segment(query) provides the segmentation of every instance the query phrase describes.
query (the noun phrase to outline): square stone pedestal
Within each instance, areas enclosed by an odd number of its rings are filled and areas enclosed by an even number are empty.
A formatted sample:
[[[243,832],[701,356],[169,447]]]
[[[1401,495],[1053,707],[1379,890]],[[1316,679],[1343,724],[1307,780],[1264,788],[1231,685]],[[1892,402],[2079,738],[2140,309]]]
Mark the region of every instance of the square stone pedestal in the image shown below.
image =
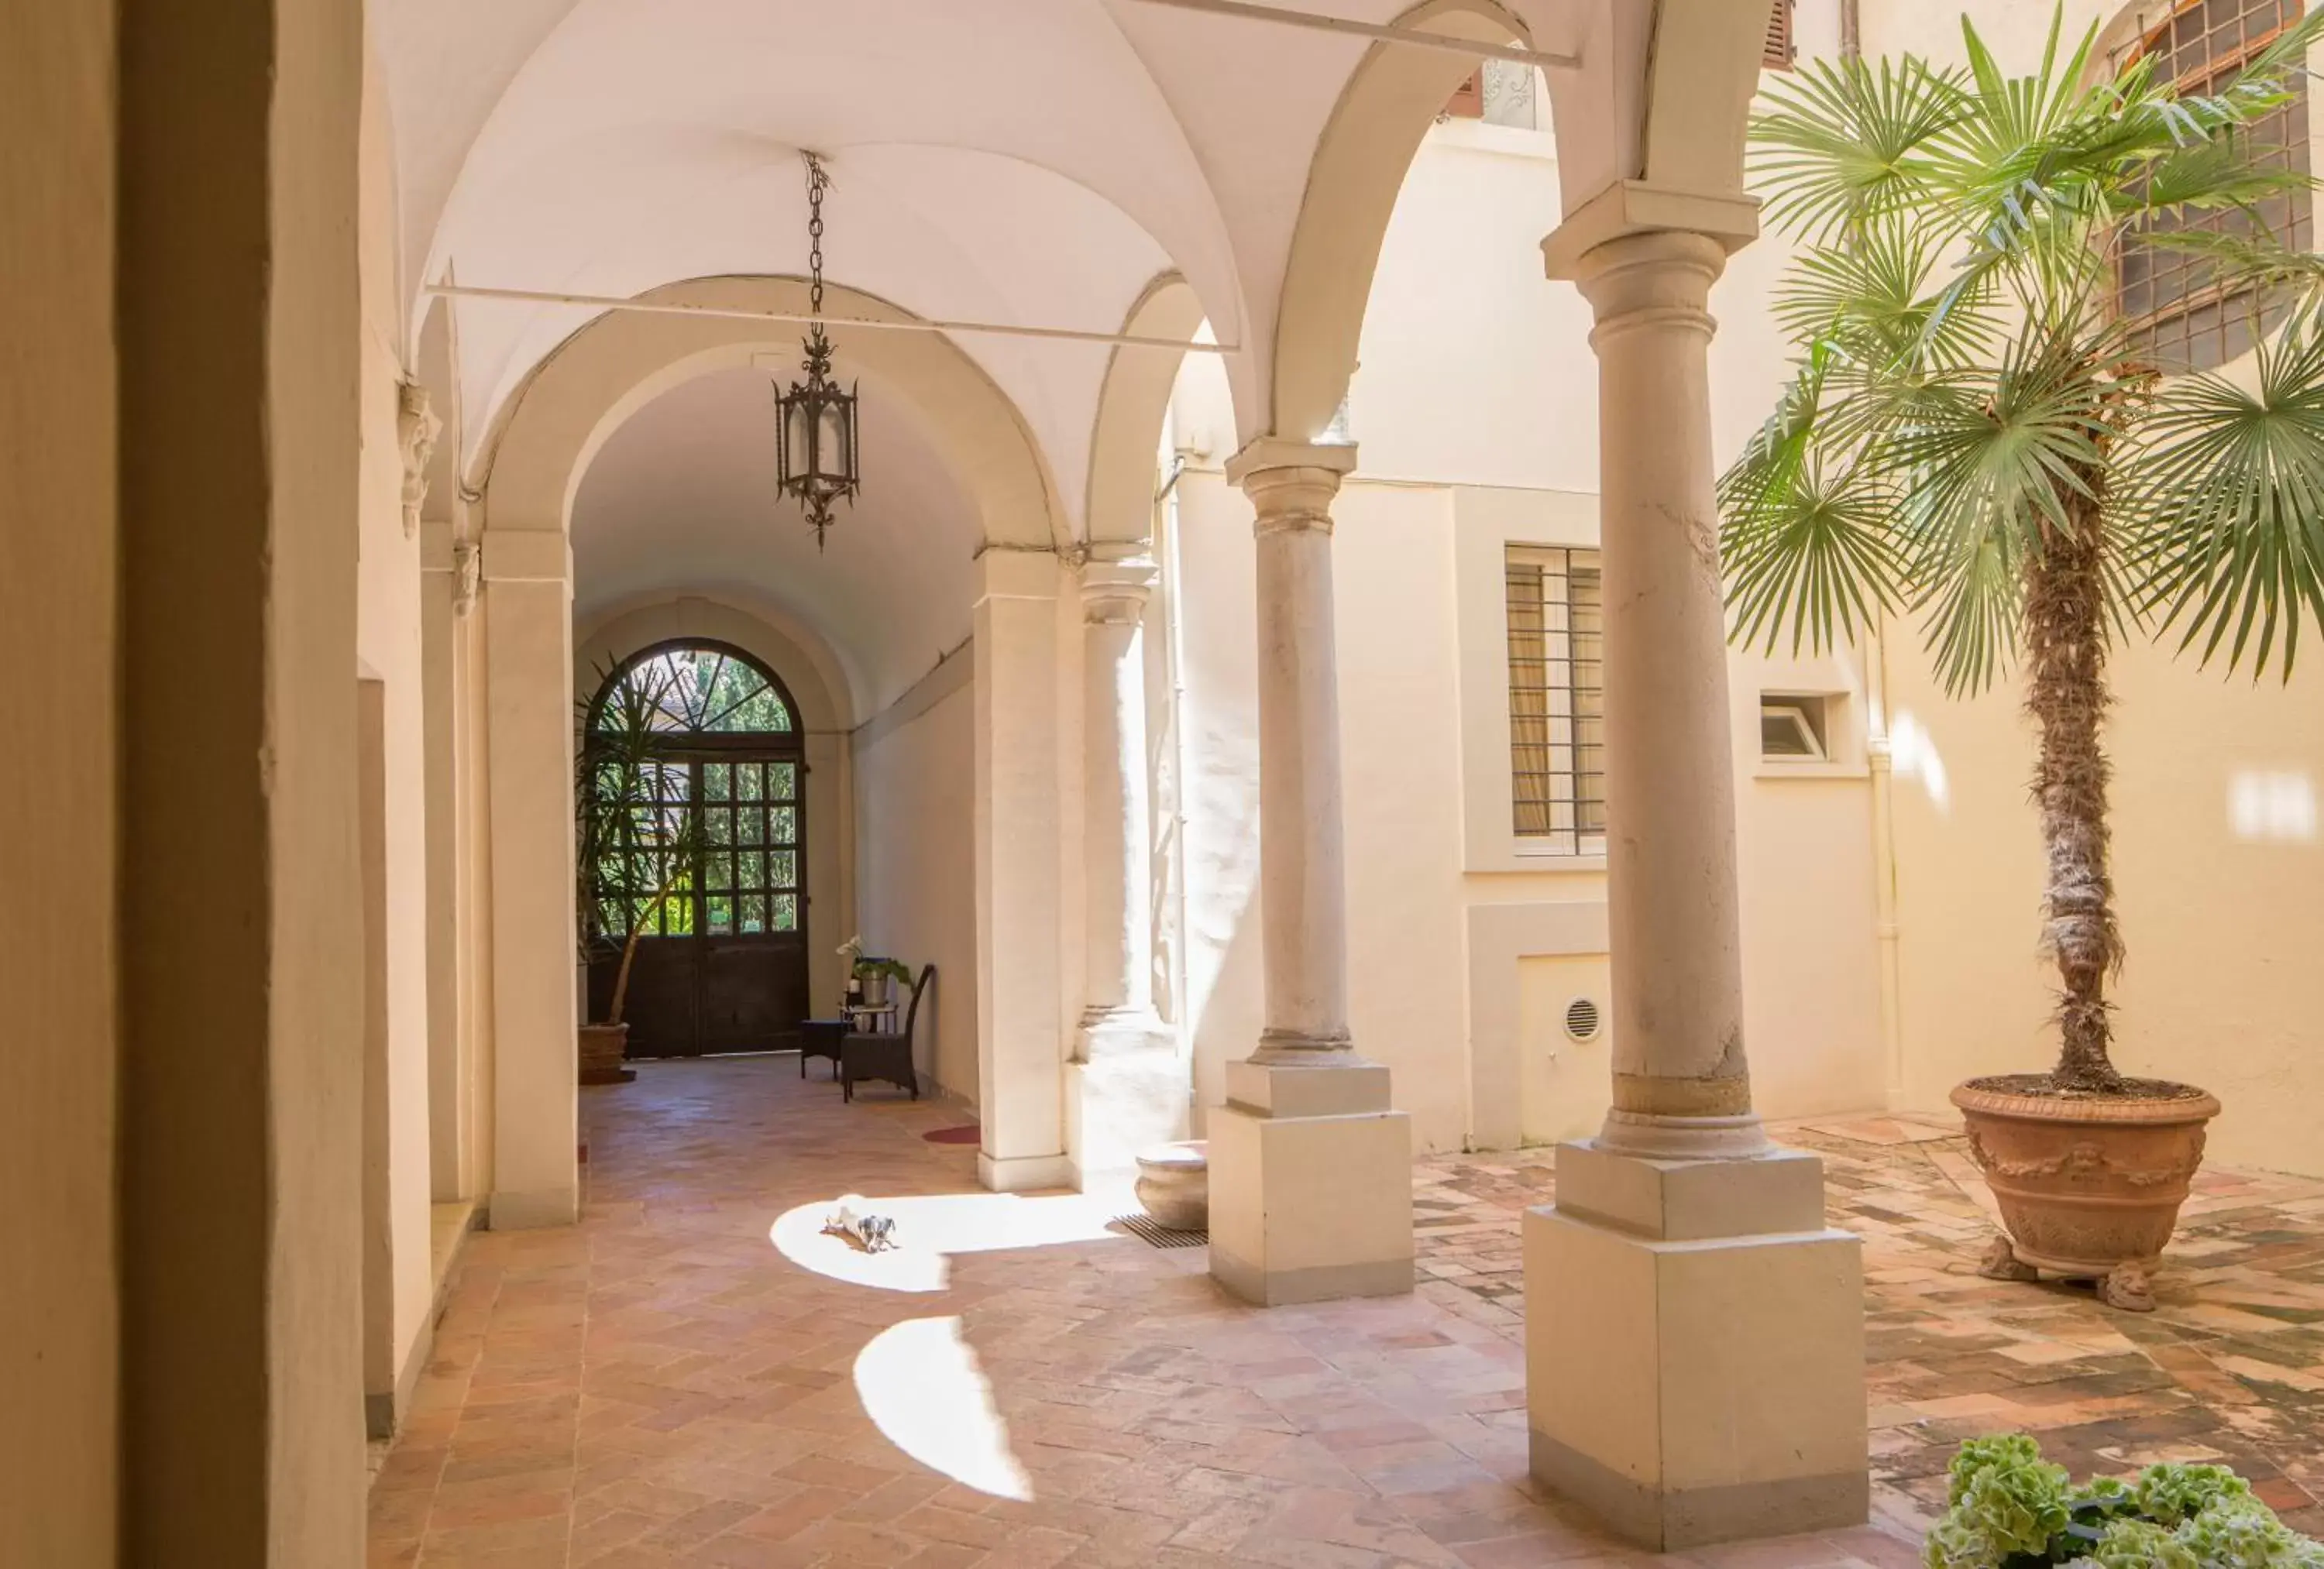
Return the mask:
[[[1861,1256],[1857,1237],[1824,1225],[1821,1160],[1788,1150],[1747,1159],[1666,1162],[1613,1154],[1580,1142],[1559,1146],[1555,1205],[1527,1211],[1523,1235],[1531,1473],[1641,1546],[1666,1550],[1863,1523],[1869,1509]]]
[[[1390,1110],[1388,1069],[1353,1059],[1323,1064],[1236,1062],[1227,1068],[1228,1102],[1213,1113],[1208,1124],[1211,1273],[1236,1297],[1264,1306],[1409,1292],[1414,1283],[1411,1131],[1408,1115]]]

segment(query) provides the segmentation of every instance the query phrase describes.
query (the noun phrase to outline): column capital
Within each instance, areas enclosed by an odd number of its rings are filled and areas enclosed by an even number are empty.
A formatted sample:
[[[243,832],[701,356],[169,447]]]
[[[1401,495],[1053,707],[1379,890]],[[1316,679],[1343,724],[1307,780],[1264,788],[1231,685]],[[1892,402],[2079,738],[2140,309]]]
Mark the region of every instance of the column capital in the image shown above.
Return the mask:
[[[1333,526],[1329,509],[1344,476],[1355,467],[1358,451],[1354,445],[1295,442],[1270,436],[1251,441],[1226,464],[1225,476],[1252,500],[1256,512],[1255,531],[1262,536],[1280,532],[1312,531],[1328,534]]]
[[[1582,280],[1585,257],[1615,241],[1651,234],[1683,234],[1708,239],[1718,246],[1722,259],[1751,243],[1758,234],[1758,199],[1740,192],[1705,192],[1625,179],[1606,187],[1568,215],[1541,243],[1546,275],[1555,280]]]
[[[1092,625],[1135,625],[1142,619],[1144,609],[1158,575],[1157,564],[1149,557],[1140,555],[1117,559],[1089,559],[1082,564],[1080,588],[1085,621]]]
[[[1333,485],[1357,466],[1358,448],[1353,443],[1334,444],[1296,441],[1268,435],[1252,439],[1227,462],[1224,472],[1228,482],[1250,492],[1254,486],[1286,482],[1273,476],[1309,473],[1328,477]]]

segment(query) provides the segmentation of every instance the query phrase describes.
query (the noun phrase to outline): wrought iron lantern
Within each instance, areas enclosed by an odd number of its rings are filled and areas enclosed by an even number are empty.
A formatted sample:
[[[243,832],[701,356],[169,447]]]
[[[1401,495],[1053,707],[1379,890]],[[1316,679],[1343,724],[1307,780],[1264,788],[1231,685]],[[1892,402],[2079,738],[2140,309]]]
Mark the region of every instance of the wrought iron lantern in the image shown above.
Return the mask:
[[[860,488],[858,398],[853,384],[844,389],[830,376],[833,349],[823,327],[822,202],[829,179],[819,158],[806,152],[809,197],[810,332],[804,343],[806,380],[778,390],[779,488],[783,494],[798,500],[822,550],[835,503],[844,498],[851,505]]]

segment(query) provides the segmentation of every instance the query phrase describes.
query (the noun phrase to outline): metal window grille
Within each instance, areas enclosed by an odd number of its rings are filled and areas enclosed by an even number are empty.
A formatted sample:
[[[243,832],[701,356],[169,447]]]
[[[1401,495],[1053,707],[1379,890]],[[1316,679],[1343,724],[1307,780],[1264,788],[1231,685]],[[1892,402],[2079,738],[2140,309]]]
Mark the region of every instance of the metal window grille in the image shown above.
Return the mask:
[[[1604,846],[1605,812],[1602,591],[1596,551],[1511,546],[1505,553],[1514,830],[1520,839],[1561,854],[1601,853]]]
[[[2311,199],[2305,184],[2255,201],[2250,213],[2236,209],[2180,213],[2157,218],[2122,236],[2116,262],[2116,308],[2126,322],[2134,351],[2168,372],[2216,368],[2239,356],[2280,317],[2286,302],[2282,291],[2237,288],[2218,280],[2209,261],[2144,240],[2147,234],[2189,231],[2248,234],[2257,223],[2297,250],[2310,245]],[[2301,17],[2302,0],[2178,0],[2124,52],[2116,67],[2140,58],[2152,58],[2157,78],[2173,83],[2181,93],[2214,94],[2228,87],[2247,60]],[[2290,99],[2245,132],[2264,163],[2305,175],[2309,170],[2305,77],[2293,76]]]

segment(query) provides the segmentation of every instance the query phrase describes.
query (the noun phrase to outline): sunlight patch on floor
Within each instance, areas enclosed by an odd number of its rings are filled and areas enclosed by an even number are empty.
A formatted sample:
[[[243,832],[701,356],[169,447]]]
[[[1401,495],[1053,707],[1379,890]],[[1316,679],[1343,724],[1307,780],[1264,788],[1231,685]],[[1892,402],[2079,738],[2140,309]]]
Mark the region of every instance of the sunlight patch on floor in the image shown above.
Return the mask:
[[[866,1253],[846,1237],[825,1234],[825,1221],[840,1205],[838,1196],[794,1207],[774,1221],[769,1234],[775,1248],[792,1263],[831,1279],[888,1290],[927,1293],[946,1289],[949,1256],[955,1254],[1124,1239],[1106,1225],[1121,1210],[1119,1197],[1103,1193],[1034,1196],[992,1193],[869,1197],[862,1207],[894,1222],[893,1249]]]
[[[948,1317],[906,1320],[887,1328],[867,1344],[853,1363],[853,1381],[863,1408],[886,1438],[909,1457],[963,1485],[996,1497],[1029,1502],[1034,1496],[1031,1482],[1010,1448],[1006,1427],[994,1406],[991,1388],[973,1351],[962,1337],[960,1318]]]

